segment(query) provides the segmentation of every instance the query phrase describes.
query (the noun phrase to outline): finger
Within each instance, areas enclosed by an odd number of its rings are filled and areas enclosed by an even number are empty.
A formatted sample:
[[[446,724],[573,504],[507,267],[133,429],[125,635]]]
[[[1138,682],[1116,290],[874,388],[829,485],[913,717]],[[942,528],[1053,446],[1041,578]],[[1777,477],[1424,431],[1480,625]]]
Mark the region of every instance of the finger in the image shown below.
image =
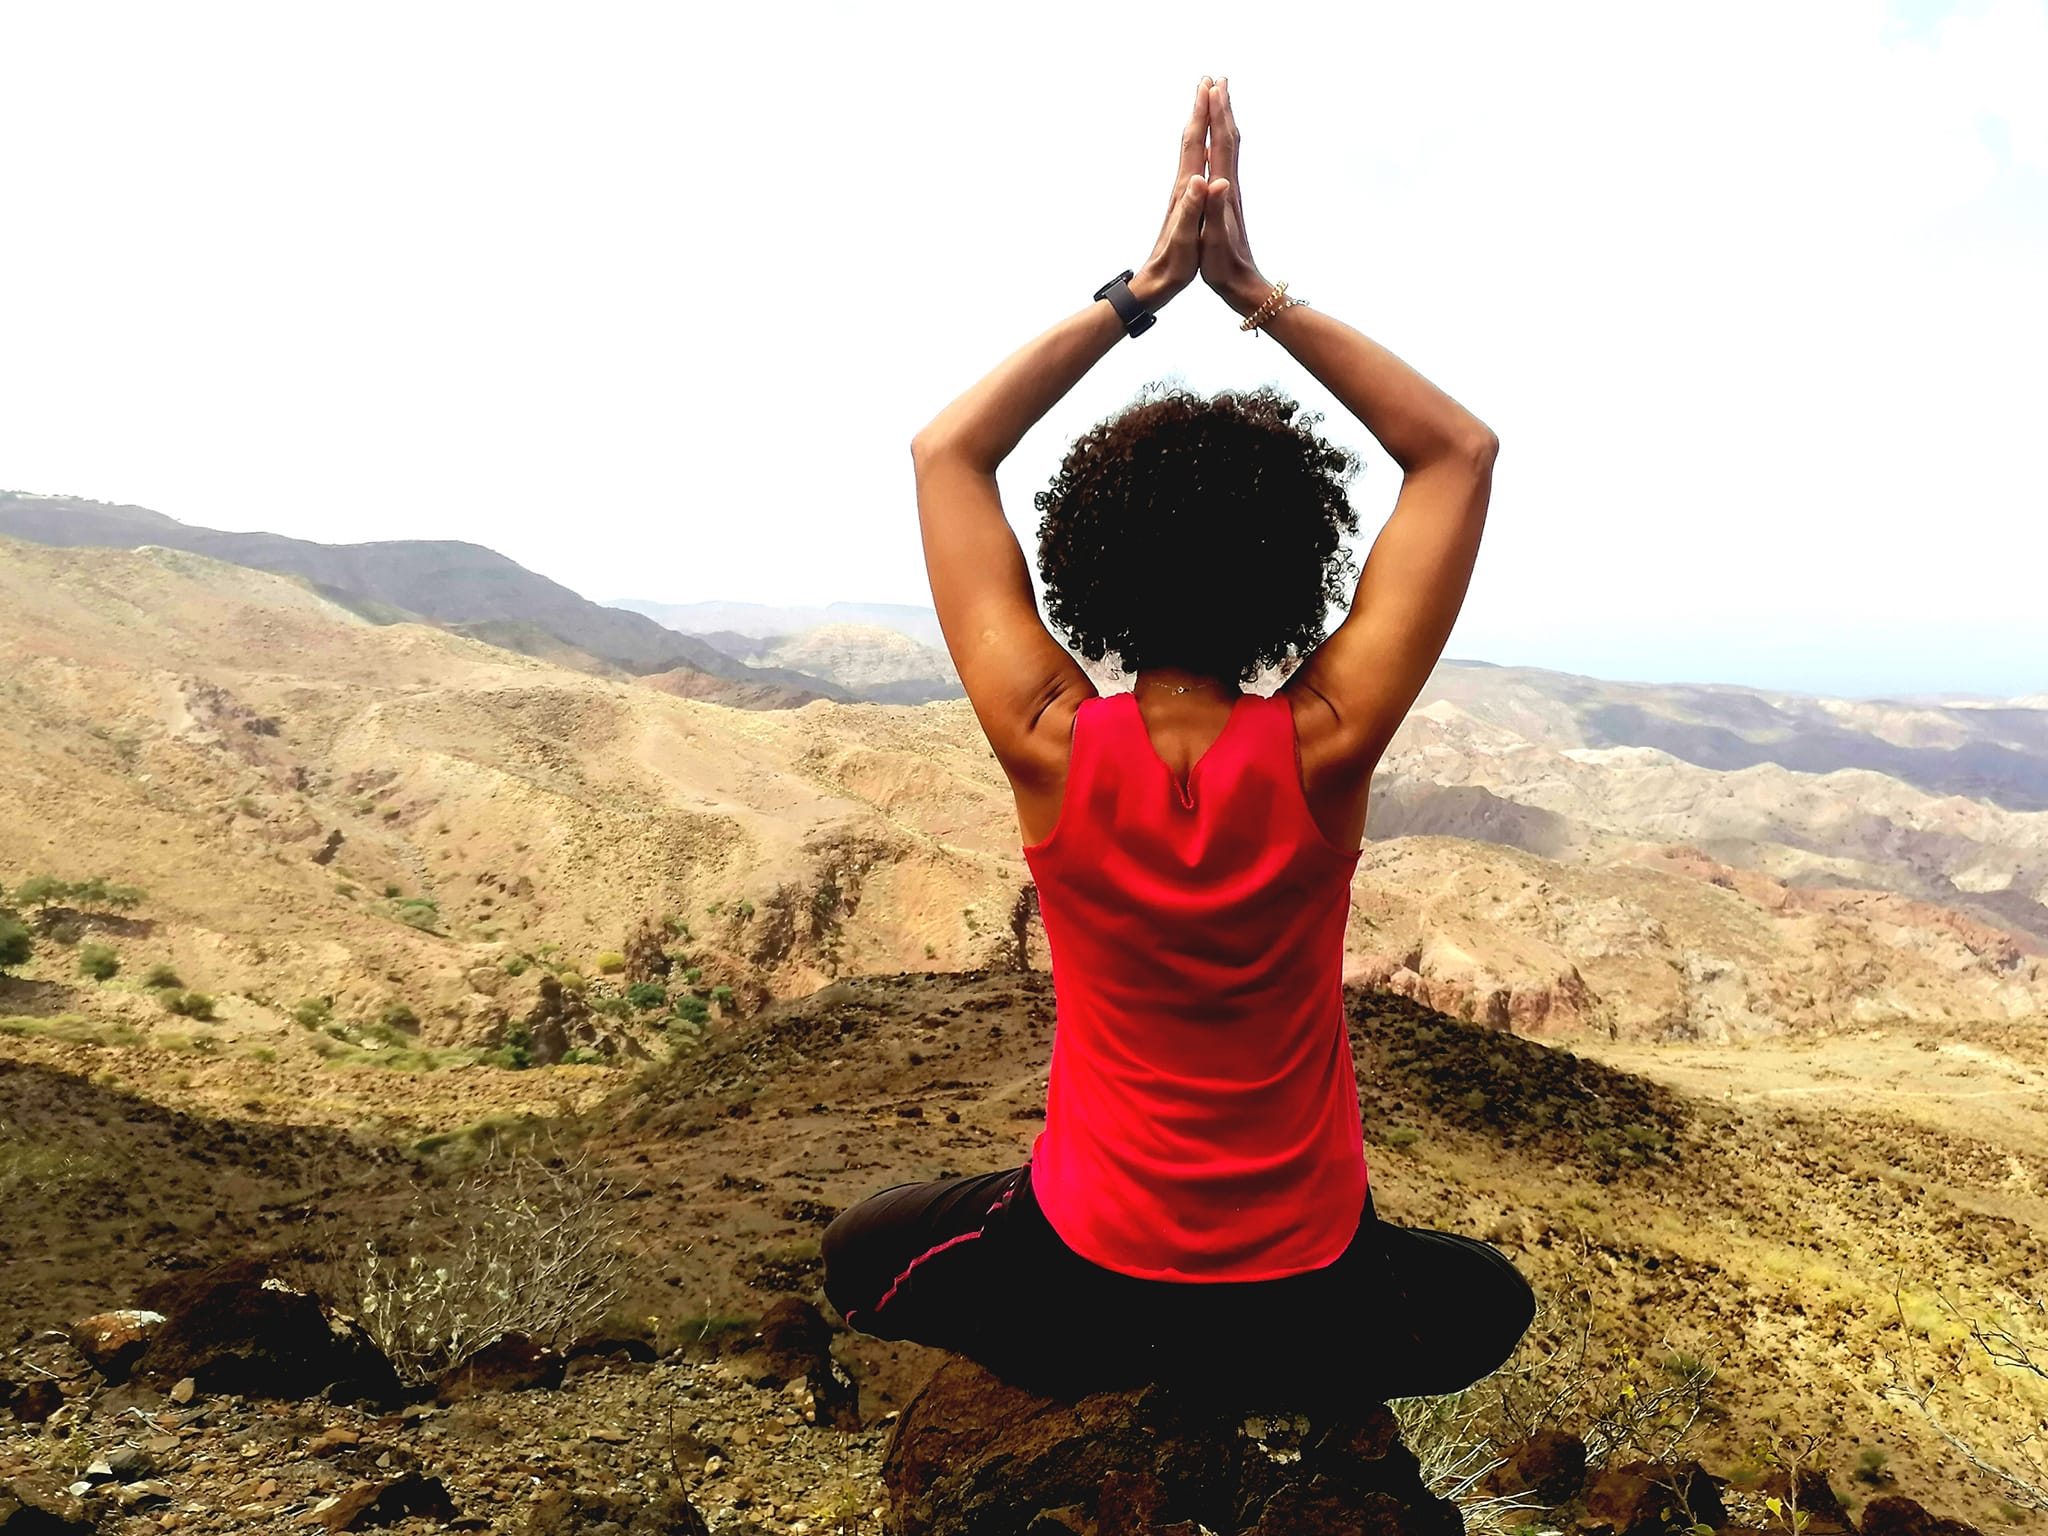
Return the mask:
[[[1211,78],[1206,75],[1198,86],[1193,112],[1181,135],[1179,165],[1176,186],[1176,199],[1190,176],[1205,173],[1208,152],[1209,111]]]
[[[1211,178],[1227,178],[1233,189],[1233,197],[1239,184],[1239,149],[1241,138],[1225,79],[1212,84],[1209,91],[1210,121],[1209,161]]]
[[[1176,205],[1171,240],[1177,244],[1187,245],[1198,243],[1208,186],[1207,180],[1198,172],[1184,179]]]

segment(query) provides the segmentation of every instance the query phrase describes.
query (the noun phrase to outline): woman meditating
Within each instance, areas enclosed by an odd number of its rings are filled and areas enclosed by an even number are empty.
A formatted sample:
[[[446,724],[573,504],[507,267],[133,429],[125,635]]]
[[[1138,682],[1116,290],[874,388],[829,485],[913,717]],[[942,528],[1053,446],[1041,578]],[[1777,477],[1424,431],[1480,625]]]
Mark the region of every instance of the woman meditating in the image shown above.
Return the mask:
[[[1533,1319],[1534,1293],[1502,1253],[1474,1239],[1384,1223],[1373,1208],[1341,988],[1342,946],[1374,768],[1440,655],[1465,595],[1482,533],[1497,440],[1481,422],[1381,347],[1261,277],[1247,245],[1237,166],[1240,138],[1225,82],[1204,79],[1184,133],[1170,209],[1151,257],[1007,360],[938,416],[912,443],[923,543],[940,624],[978,720],[1011,783],[1051,955],[1056,1007],[1045,1123],[1023,1167],[885,1188],[836,1218],[822,1239],[826,1296],[853,1329],[965,1353],[1019,1384],[1074,1391],[1162,1378],[1277,1388],[1332,1379],[1381,1397],[1455,1392],[1501,1366]],[[1041,621],[1022,554],[999,504],[995,471],[1025,432],[1121,338],[1138,335],[1197,274],[1256,331],[1266,331],[1359,417],[1404,472],[1397,506],[1371,548],[1346,619],[1323,637],[1350,563],[1341,538],[1359,527],[1344,488],[1358,460],[1316,436],[1294,402],[1270,388],[1203,398],[1158,386],[1075,442],[1037,507],[1049,616],[1091,662],[1114,652],[1135,678],[1131,692],[1103,695]],[[1293,657],[1301,660],[1270,696],[1241,686]]]

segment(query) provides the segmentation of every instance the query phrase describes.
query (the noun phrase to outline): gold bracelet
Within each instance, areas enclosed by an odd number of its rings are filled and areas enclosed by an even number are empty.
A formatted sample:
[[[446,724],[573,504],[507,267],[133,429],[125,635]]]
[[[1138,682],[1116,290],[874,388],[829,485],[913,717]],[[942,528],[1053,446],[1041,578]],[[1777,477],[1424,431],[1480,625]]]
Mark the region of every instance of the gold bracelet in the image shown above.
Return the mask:
[[[1287,282],[1283,281],[1276,284],[1268,295],[1240,326],[1242,331],[1257,331],[1275,315],[1287,308],[1307,304],[1306,300],[1286,297]]]

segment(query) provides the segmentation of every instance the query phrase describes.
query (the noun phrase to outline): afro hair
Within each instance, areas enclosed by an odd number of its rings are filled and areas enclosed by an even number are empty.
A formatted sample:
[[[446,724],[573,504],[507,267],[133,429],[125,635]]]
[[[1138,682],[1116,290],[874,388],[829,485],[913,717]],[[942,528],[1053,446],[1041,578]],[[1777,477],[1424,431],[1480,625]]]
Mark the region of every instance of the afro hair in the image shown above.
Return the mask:
[[[1246,684],[1268,667],[1304,658],[1323,640],[1329,608],[1347,601],[1354,563],[1344,540],[1360,526],[1345,487],[1362,463],[1356,454],[1322,440],[1313,429],[1323,418],[1270,386],[1203,398],[1177,385],[1145,385],[1129,407],[1078,437],[1034,505],[1040,513],[1038,560],[1050,620],[1077,653],[1096,663],[1115,652],[1126,671],[1167,665]]]

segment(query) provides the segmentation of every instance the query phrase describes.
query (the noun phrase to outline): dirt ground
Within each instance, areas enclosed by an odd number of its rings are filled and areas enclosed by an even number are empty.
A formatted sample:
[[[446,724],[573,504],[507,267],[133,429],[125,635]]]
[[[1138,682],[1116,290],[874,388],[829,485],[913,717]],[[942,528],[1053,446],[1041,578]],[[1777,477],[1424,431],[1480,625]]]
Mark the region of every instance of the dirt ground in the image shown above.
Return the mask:
[[[1760,1440],[1810,1432],[1845,1494],[1903,1491],[1990,1530],[2020,1527],[1988,1478],[1963,1471],[1917,1410],[1885,1395],[1892,1362],[1912,1357],[1956,1373],[1946,1423],[1993,1450],[2046,1406],[2018,1376],[1977,1366],[1942,1296],[1968,1309],[2041,1292],[2048,1278],[2048,1142],[2038,1102],[2048,1080],[2041,1042],[2012,1024],[1933,1041],[1895,1030],[1733,1046],[1539,1043],[1444,1016],[1398,995],[1347,991],[1376,1196],[1385,1217],[1497,1241],[1534,1281],[1548,1308],[1509,1372],[1557,1371],[1583,1325],[1583,1404],[1658,1385],[1681,1358],[1714,1367],[1693,1441],[1710,1467],[1755,1472]],[[700,1049],[637,1073],[596,1067],[408,1072],[0,1036],[0,1147],[17,1169],[0,1243],[0,1351],[30,1351],[43,1331],[129,1301],[152,1277],[254,1252],[309,1270],[398,1225],[412,1198],[478,1149],[552,1130],[605,1172],[632,1254],[621,1314],[647,1321],[668,1366],[706,1373],[746,1345],[768,1303],[790,1293],[821,1301],[817,1236],[838,1211],[887,1184],[1016,1165],[1041,1126],[1054,997],[1045,972],[977,971],[858,977],[717,1027]],[[836,1350],[860,1385],[865,1428],[878,1433],[940,1357],[925,1348],[842,1333]],[[735,1502],[725,1472],[693,1474],[692,1496],[760,1529],[795,1529],[795,1492]],[[538,1424],[589,1411],[569,1389],[526,1395],[519,1411]],[[487,1466],[500,1451],[451,1430],[450,1458]],[[872,1475],[874,1439],[848,1447],[848,1477]],[[193,1517],[203,1529],[255,1528],[231,1509]],[[1849,1481],[1874,1450],[1893,1483]]]

